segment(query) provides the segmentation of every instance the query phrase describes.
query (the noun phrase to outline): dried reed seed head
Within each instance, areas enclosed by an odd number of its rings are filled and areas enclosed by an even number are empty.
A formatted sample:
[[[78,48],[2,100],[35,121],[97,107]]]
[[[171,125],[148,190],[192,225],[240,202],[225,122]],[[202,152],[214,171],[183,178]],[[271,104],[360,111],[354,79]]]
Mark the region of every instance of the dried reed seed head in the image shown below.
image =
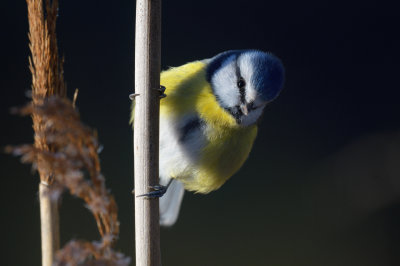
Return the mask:
[[[126,257],[121,253],[116,252],[110,249],[103,255],[104,246],[104,242],[93,242],[71,241],[66,244],[64,248],[58,252],[57,252],[54,265],[81,265],[104,266],[126,266],[130,264],[130,258]]]
[[[32,75],[32,95],[34,104],[39,103],[47,96],[56,95],[64,97],[66,96],[66,88],[63,76],[63,59],[60,59],[58,53],[56,33],[56,23],[58,8],[58,1],[54,0],[51,2],[48,0],[46,2],[46,19],[44,13],[43,2],[36,0],[27,0],[28,9],[29,35],[31,55],[29,62]]]
[[[97,153],[99,149],[96,132],[85,126],[80,121],[78,112],[74,109],[77,92],[75,93],[73,104],[66,97],[66,87],[63,75],[63,65],[64,59],[59,59],[56,34],[56,23],[58,7],[58,0],[46,0],[44,9],[42,0],[27,0],[28,11],[30,50],[29,67],[32,74],[32,103],[18,111],[23,115],[31,115],[35,132],[34,145],[25,145],[18,147],[7,147],[6,151],[19,156],[24,163],[30,162],[38,170],[42,182],[47,183],[55,182],[50,186],[52,197],[58,198],[64,188],[68,189],[71,193],[83,199],[95,217],[102,240],[101,244],[84,242],[72,241],[59,251],[55,265],[74,265],[87,261],[89,265],[129,265],[129,258],[125,258],[122,254],[114,252],[111,248],[119,233],[119,223],[117,219],[117,207],[114,199],[105,188],[104,179],[100,172],[100,165]],[[88,172],[90,176],[90,181],[84,178],[84,172]]]
[[[48,96],[53,95],[66,96],[66,88],[63,76],[63,60],[59,60],[56,35],[56,24],[58,5],[58,0],[51,1],[46,0],[46,9],[47,17],[46,19],[42,0],[27,0],[28,11],[29,31],[28,35],[30,42],[29,46],[31,51],[31,56],[29,59],[29,67],[32,74],[32,101],[33,105],[40,105]],[[47,150],[51,149],[46,142],[46,135],[41,133],[43,130],[43,119],[40,115],[32,114],[33,128],[35,132],[35,146],[40,149]],[[47,173],[40,168],[41,163],[37,163],[40,169],[38,169],[41,180],[47,183],[52,183],[52,175]],[[38,158],[38,162],[42,159]]]
[[[30,104],[20,110],[20,114],[41,116],[42,120],[42,130],[37,134],[38,138],[43,138],[41,134],[45,135],[46,145],[53,148],[48,150],[40,148],[35,145],[25,145],[14,148],[7,147],[7,151],[19,156],[25,162],[36,164],[43,174],[53,176],[56,184],[54,196],[60,195],[61,187],[68,189],[71,193],[83,199],[88,207],[95,217],[98,227],[100,233],[103,238],[112,239],[112,241],[105,241],[110,247],[117,238],[119,231],[119,223],[117,219],[117,206],[115,200],[105,187],[105,180],[100,171],[100,164],[97,151],[99,146],[95,131],[86,126],[80,121],[78,111],[73,108],[72,104],[68,99],[55,96],[51,96],[43,101],[43,105],[34,105]],[[90,181],[84,178],[84,172],[89,173]]]

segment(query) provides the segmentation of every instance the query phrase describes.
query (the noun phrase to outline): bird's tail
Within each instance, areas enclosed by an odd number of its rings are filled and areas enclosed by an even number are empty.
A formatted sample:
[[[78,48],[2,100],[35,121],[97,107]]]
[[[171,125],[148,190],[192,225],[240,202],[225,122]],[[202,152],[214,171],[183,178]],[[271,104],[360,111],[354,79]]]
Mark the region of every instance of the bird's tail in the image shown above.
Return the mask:
[[[180,208],[184,194],[184,188],[183,184],[179,181],[174,178],[168,188],[167,192],[160,198],[160,226],[172,226],[176,221],[178,217]],[[161,185],[166,185],[170,180],[161,180],[163,184]]]

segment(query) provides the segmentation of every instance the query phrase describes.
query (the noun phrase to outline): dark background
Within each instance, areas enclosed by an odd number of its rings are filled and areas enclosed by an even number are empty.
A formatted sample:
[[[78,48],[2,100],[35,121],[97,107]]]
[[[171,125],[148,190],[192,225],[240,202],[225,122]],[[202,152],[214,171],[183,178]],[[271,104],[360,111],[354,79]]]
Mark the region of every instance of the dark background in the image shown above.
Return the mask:
[[[162,265],[336,265],[357,265],[370,266],[400,265],[400,145],[399,64],[398,49],[400,45],[398,7],[388,1],[295,1],[291,0],[269,1],[214,1],[163,1],[162,34],[162,67],[177,66],[193,60],[211,57],[224,50],[254,48],[272,52],[282,59],[287,73],[285,89],[277,100],[266,109],[259,135],[249,159],[239,172],[219,190],[208,195],[186,194],[179,220],[174,227],[162,230]],[[103,172],[119,206],[121,233],[117,248],[132,257],[134,247],[133,218],[132,133],[128,123],[130,103],[128,96],[133,90],[134,13],[135,1],[61,1],[58,25],[58,37],[61,54],[65,55],[65,76],[71,96],[76,87],[80,89],[77,104],[84,122],[98,129],[100,142],[105,146],[101,156]],[[40,231],[37,193],[38,177],[31,173],[30,166],[20,164],[17,158],[1,154],[1,215],[3,235],[2,265],[40,265]],[[32,142],[31,119],[9,115],[9,107],[22,105],[29,100],[24,95],[30,87],[30,74],[28,68],[28,30],[25,1],[11,1],[2,4],[0,82],[1,146]],[[61,236],[62,244],[73,238],[98,239],[95,222],[80,200],[65,196],[61,208]]]

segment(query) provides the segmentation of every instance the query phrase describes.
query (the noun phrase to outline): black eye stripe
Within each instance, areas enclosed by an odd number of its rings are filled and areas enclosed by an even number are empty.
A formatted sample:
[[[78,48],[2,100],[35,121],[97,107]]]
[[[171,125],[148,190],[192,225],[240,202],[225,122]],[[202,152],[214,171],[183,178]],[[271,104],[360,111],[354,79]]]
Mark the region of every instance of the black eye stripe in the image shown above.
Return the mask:
[[[237,87],[239,88],[240,98],[241,103],[245,104],[246,102],[245,98],[246,92],[245,87],[246,83],[242,76],[241,77],[240,69],[238,65],[238,63],[239,55],[236,59],[235,64],[235,68],[236,76],[238,80],[237,81]]]
[[[238,82],[237,83],[239,90],[240,96],[240,100],[243,104],[244,103],[246,102],[245,97],[246,92],[245,87],[245,83],[243,79],[243,78],[240,77]]]

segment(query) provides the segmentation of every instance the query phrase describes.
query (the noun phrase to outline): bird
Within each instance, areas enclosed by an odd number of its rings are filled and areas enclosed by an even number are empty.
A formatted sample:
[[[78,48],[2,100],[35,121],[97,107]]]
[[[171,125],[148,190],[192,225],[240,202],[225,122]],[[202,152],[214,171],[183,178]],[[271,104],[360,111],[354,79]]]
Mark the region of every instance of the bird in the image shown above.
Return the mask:
[[[205,194],[209,193],[218,189],[231,177],[237,172],[247,159],[257,135],[257,129],[266,106],[278,97],[283,87],[285,72],[283,65],[280,59],[271,53],[258,50],[230,50],[218,54],[211,58],[190,62],[178,67],[173,67],[161,72],[160,81],[164,89],[161,89],[160,112],[159,167],[160,186],[153,187],[153,192],[138,196],[160,197],[160,226],[172,226],[177,221],[185,190]],[[130,119],[132,124],[134,117],[134,102]],[[163,93],[166,88],[167,98]]]

